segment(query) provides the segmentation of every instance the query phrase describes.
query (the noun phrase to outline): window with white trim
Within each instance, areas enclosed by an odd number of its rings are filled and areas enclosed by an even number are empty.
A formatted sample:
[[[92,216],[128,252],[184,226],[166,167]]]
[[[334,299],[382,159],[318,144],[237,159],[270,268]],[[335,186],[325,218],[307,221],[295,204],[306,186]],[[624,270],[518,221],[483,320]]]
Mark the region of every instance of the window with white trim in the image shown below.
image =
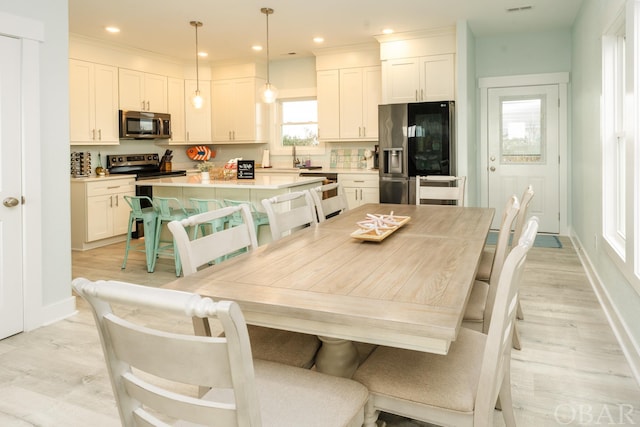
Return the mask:
[[[612,32],[603,36],[602,112],[603,186],[603,236],[607,242],[624,262],[626,256],[626,217],[627,213],[626,192],[626,151],[625,110],[625,34],[624,17],[613,26]]]
[[[284,98],[277,101],[277,121],[275,141],[272,144],[272,149],[275,154],[288,154],[292,152],[292,147],[301,148],[300,152],[307,154],[324,152],[324,145],[318,138],[318,117],[317,100],[313,97],[306,97],[302,98]]]

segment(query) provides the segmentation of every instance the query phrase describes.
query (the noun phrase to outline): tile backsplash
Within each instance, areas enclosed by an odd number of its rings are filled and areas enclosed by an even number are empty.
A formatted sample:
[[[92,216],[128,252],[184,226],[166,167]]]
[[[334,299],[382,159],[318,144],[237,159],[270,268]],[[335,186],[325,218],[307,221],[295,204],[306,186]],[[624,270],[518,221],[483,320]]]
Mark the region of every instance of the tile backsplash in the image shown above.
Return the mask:
[[[368,148],[337,148],[331,150],[330,159],[330,168],[357,169],[367,169],[367,163],[365,157],[365,152]]]

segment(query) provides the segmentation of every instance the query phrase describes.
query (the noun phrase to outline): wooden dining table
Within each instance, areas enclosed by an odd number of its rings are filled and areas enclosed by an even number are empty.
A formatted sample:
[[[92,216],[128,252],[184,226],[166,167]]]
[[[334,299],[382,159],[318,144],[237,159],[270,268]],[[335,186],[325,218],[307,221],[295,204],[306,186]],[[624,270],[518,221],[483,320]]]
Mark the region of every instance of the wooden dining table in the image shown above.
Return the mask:
[[[193,292],[219,300],[233,300],[239,303],[248,324],[318,335],[324,341],[316,362],[318,370],[349,377],[357,366],[357,352],[354,342],[382,345],[441,354],[446,354],[458,334],[494,213],[494,209],[484,208],[429,205],[367,204],[345,212],[322,223],[297,231],[289,236],[167,284],[168,288]],[[352,237],[358,222],[366,219],[368,214],[391,214],[410,217],[408,222],[380,242],[365,241]]]

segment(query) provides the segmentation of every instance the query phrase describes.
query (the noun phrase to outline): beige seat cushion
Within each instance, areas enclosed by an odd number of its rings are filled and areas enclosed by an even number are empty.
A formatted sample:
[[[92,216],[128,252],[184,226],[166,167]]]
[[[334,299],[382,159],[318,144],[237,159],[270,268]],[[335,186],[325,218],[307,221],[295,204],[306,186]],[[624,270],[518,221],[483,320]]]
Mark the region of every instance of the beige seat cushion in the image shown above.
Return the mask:
[[[309,368],[314,365],[315,356],[321,346],[321,341],[314,335],[293,332],[275,329],[248,325],[248,329],[251,345],[253,358],[280,363],[301,368]]]
[[[493,262],[495,247],[489,248],[484,248],[483,252],[481,256],[478,268],[476,275],[476,280],[484,281],[488,282],[490,277]]]
[[[469,298],[463,319],[463,322],[476,322],[480,324],[480,330],[482,330],[482,324],[484,320],[485,309],[490,285],[486,282],[476,280],[473,285],[470,297]]]
[[[449,354],[445,356],[422,352],[379,346],[356,372],[353,379],[365,385],[372,394],[402,399],[420,404],[450,409],[467,413],[473,412],[486,339],[486,335],[478,332],[462,328],[457,339],[450,347]]]
[[[363,422],[363,408],[368,398],[368,390],[353,380],[327,375],[312,371],[255,359],[254,364],[257,392],[258,390],[263,427],[303,426],[308,427],[350,427],[361,426]]]

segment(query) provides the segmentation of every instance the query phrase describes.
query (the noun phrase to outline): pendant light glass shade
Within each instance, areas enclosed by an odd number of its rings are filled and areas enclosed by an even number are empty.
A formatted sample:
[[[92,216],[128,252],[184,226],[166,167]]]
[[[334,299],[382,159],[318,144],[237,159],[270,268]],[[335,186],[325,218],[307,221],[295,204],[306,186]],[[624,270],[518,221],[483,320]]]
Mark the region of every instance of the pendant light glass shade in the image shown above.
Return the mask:
[[[277,88],[270,82],[270,70],[269,43],[269,15],[273,14],[274,10],[270,8],[261,8],[261,12],[266,15],[266,33],[267,67],[267,80],[265,84],[262,89],[262,101],[268,104],[274,103],[277,98],[278,92]]]
[[[198,27],[203,26],[203,23],[199,21],[191,21],[190,24],[191,26],[195,27],[196,64],[196,90],[191,100],[194,108],[198,109],[202,108],[204,102],[199,89],[199,63],[198,59],[199,57],[198,52],[199,54],[198,47]]]

